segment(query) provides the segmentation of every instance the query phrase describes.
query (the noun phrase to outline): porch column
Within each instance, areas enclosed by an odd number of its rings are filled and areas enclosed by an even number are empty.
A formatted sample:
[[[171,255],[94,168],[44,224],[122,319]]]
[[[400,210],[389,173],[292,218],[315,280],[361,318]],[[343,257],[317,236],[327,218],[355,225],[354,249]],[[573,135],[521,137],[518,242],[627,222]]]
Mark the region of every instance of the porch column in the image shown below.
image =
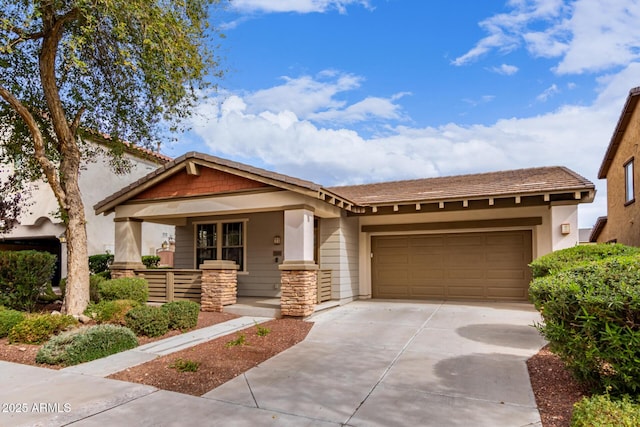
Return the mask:
[[[115,248],[114,261],[110,268],[112,278],[127,277],[135,277],[135,269],[143,269],[145,265],[141,262],[142,220],[130,218],[114,218],[115,228]]]
[[[207,260],[198,267],[202,270],[201,289],[201,311],[209,311],[222,312],[225,305],[235,304],[237,297],[237,271],[239,267],[235,262],[226,260]]]
[[[284,211],[284,262],[278,267],[281,271],[281,312],[283,316],[305,317],[313,313],[317,300],[317,279],[318,267],[313,258],[314,250],[314,212],[308,209],[303,208]]]

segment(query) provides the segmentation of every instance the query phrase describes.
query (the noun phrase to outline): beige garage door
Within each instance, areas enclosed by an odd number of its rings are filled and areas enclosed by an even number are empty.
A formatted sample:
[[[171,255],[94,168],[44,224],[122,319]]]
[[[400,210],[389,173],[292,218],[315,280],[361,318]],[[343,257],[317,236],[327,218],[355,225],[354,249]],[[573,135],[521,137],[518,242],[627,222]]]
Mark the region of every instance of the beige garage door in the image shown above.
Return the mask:
[[[526,300],[528,285],[531,278],[528,266],[532,259],[532,242],[531,231],[511,231],[505,232],[465,233],[424,235],[372,236],[372,292],[374,298],[510,300]]]

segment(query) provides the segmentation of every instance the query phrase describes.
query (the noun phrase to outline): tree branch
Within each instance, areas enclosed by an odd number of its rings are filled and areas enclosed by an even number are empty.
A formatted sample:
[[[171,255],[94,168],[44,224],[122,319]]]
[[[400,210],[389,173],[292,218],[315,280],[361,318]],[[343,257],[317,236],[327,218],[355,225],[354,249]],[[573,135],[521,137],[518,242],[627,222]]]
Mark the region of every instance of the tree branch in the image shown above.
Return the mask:
[[[0,96],[13,107],[13,108],[22,118],[28,127],[32,136],[34,143],[35,156],[41,166],[46,177],[61,207],[66,208],[66,194],[62,188],[59,181],[56,167],[46,156],[43,136],[33,116],[23,104],[4,87],[0,85]]]
[[[85,106],[82,106],[77,112],[75,116],[73,121],[70,126],[71,131],[74,136],[77,134],[78,127],[79,127],[82,114],[85,112],[86,108]]]

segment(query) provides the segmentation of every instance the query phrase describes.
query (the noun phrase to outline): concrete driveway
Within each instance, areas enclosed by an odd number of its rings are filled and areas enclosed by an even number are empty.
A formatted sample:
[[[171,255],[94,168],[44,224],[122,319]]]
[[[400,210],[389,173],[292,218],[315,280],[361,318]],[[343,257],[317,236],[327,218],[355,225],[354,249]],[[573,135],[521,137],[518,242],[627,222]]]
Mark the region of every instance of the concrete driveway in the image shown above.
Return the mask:
[[[56,394],[72,409],[67,413],[38,417],[31,413],[29,417],[11,416],[12,426],[28,420],[30,425],[108,426],[121,424],[165,426],[199,425],[252,426],[274,425],[301,426],[540,426],[540,422],[525,363],[545,343],[531,325],[540,317],[529,304],[378,301],[369,300],[354,302],[319,314],[311,318],[316,324],[305,341],[201,397],[188,396],[144,386],[71,373],[64,373],[10,364],[0,364],[0,373],[40,382],[40,395]],[[1,402],[33,401],[33,387],[24,387],[23,396],[15,393],[19,387],[0,392]],[[7,421],[6,414],[0,414],[0,425]]]

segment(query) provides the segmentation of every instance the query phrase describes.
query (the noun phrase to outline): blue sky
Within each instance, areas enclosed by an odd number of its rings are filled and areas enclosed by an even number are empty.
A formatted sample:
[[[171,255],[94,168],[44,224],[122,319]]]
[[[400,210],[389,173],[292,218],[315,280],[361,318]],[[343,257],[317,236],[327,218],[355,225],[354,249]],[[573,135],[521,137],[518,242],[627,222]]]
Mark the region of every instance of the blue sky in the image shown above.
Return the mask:
[[[640,84],[640,0],[453,0],[236,0],[212,14],[211,22],[225,34],[217,51],[228,74],[217,83],[217,92],[206,93],[192,120],[192,132],[162,149],[165,154],[177,156],[193,149],[313,181],[326,186],[473,173],[540,166],[566,165],[595,183],[599,193],[594,204],[580,206],[580,227],[591,227],[598,216],[606,214],[606,182],[597,180],[597,172],[629,90]]]

